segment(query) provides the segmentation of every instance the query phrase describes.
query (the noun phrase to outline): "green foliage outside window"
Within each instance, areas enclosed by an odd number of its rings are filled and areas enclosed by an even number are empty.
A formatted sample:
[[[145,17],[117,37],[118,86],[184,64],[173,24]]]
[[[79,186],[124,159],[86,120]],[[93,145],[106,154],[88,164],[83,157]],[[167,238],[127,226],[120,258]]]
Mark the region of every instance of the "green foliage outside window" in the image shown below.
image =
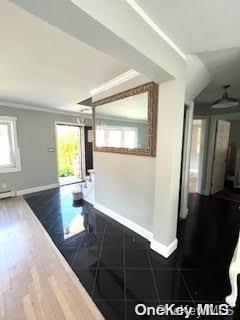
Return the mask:
[[[76,157],[78,153],[78,146],[79,140],[75,128],[70,127],[66,127],[60,126],[58,129],[58,152],[59,172],[59,176],[61,177],[74,176],[74,169],[75,165]]]

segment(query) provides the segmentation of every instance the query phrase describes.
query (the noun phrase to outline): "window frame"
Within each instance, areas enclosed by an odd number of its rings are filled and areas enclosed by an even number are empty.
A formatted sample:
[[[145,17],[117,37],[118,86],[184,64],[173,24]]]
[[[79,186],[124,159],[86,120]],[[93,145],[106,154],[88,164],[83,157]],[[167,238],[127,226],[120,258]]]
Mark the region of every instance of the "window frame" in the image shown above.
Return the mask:
[[[137,145],[138,137],[138,127],[119,126],[115,126],[111,125],[110,126],[106,125],[102,126],[100,125],[96,125],[96,130],[103,130],[104,132],[104,139],[107,146],[99,146],[102,147],[108,147],[112,148],[108,145],[109,143],[109,131],[113,130],[120,131],[121,131],[121,144],[120,148],[125,148],[123,147],[124,141],[124,135],[126,131],[134,131],[135,133],[135,147],[133,148],[137,148],[136,145]],[[96,144],[97,146],[97,141]]]
[[[12,163],[9,165],[0,165],[0,175],[1,173],[5,173],[16,172],[21,171],[21,165],[20,152],[18,143],[17,128],[17,124],[16,126],[17,119],[16,117],[0,116],[0,123],[6,123],[8,126],[9,138],[10,142],[11,154],[11,159]]]

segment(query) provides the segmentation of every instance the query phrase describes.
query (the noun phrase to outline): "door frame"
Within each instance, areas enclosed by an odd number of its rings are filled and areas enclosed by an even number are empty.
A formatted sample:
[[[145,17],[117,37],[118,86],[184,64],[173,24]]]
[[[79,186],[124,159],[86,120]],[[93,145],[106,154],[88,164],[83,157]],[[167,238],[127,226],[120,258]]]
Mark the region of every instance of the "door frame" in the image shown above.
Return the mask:
[[[232,120],[240,120],[240,114],[239,112],[237,113],[230,113],[224,114],[212,115],[210,118],[210,124],[209,141],[208,146],[207,161],[207,165],[205,177],[205,183],[204,194],[208,196],[209,195],[211,195],[211,191],[212,177],[213,169],[214,153],[216,136],[217,122],[219,120],[231,121]]]
[[[182,167],[181,187],[180,210],[180,218],[185,219],[188,214],[188,205],[189,187],[190,165],[191,148],[192,134],[193,120],[198,119],[205,120],[204,131],[204,139],[202,139],[203,146],[200,148],[202,153],[201,166],[201,178],[199,186],[199,193],[203,195],[203,186],[205,166],[206,161],[207,139],[208,135],[207,135],[209,124],[209,116],[194,116],[194,104],[193,102],[189,104],[186,104],[187,109],[186,110],[186,119],[185,123],[183,148]]]
[[[55,144],[56,162],[57,172],[58,182],[60,186],[59,179],[59,170],[58,151],[57,130],[57,125],[62,125],[79,127],[80,129],[81,147],[80,145],[81,153],[82,172],[82,179],[84,179],[85,181],[86,176],[85,149],[85,135],[84,130],[85,124],[83,123],[68,122],[62,121],[55,121]]]
[[[204,172],[205,163],[206,157],[206,151],[207,137],[208,121],[208,117],[206,116],[200,116],[196,115],[193,117],[193,121],[196,120],[202,120],[201,142],[200,147],[199,161],[198,172],[198,178],[197,193],[202,194],[203,192]],[[190,158],[191,156],[191,150],[190,152]],[[189,172],[190,170],[190,165],[189,167]]]
[[[180,219],[184,219],[187,217],[188,213],[188,191],[189,179],[190,157],[191,143],[192,129],[192,125],[194,108],[194,104],[193,102],[185,105],[186,109],[185,120],[185,122],[183,130],[184,134],[183,139],[182,165],[181,181],[180,192],[180,211],[179,215]]]

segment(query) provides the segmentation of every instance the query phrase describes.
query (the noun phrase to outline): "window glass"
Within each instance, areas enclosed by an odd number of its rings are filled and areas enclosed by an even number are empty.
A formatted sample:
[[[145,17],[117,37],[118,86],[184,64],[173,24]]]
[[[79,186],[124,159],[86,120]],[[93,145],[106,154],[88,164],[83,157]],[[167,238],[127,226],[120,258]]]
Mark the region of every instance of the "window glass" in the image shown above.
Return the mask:
[[[123,147],[128,148],[136,148],[136,142],[137,138],[136,134],[136,130],[124,130],[124,136],[123,143]]]
[[[108,146],[111,147],[121,147],[122,135],[122,131],[120,130],[119,130],[112,129],[108,130]]]
[[[11,155],[13,152],[12,147],[13,147],[11,142],[12,138],[10,135],[11,135],[11,124],[8,122],[5,123],[1,122],[0,123],[0,151],[1,149],[0,156],[0,166],[13,166],[13,162],[11,156]]]

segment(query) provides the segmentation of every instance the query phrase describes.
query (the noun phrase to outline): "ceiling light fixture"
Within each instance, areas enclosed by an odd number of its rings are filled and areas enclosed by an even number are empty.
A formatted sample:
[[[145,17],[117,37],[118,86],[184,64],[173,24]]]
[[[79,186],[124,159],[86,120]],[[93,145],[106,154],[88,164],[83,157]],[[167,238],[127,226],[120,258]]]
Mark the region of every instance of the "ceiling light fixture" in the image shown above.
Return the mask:
[[[216,101],[212,103],[211,107],[215,109],[219,109],[233,107],[239,105],[239,100],[235,98],[229,97],[227,91],[229,87],[230,89],[230,85],[225,85],[221,87],[225,90],[224,91],[222,98],[217,100]]]

